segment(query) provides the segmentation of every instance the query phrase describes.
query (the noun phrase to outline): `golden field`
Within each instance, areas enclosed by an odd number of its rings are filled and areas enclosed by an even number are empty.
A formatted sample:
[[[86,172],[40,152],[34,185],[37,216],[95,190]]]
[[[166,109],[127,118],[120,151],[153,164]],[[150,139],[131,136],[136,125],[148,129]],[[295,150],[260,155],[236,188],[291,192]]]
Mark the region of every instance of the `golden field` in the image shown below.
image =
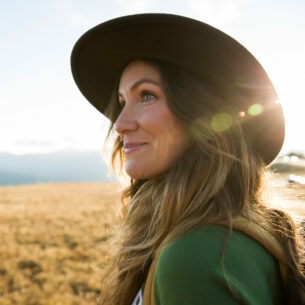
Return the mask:
[[[107,256],[111,250],[109,240],[112,237],[119,210],[118,204],[119,190],[117,184],[74,183],[76,184],[48,184],[8,187],[0,187],[0,304],[5,305],[17,304],[22,305],[77,305],[94,304],[100,290],[103,268],[107,262]]]
[[[88,183],[60,183],[56,184],[42,184],[8,187],[0,187],[0,305],[81,305],[94,304],[101,290],[101,279],[105,276],[103,272],[111,250],[111,244],[110,240],[115,234],[117,221],[120,207],[119,198],[120,190],[118,184]],[[274,204],[282,206],[286,211],[296,214],[301,218],[305,217],[305,188],[288,186],[285,174],[273,180],[276,191]]]

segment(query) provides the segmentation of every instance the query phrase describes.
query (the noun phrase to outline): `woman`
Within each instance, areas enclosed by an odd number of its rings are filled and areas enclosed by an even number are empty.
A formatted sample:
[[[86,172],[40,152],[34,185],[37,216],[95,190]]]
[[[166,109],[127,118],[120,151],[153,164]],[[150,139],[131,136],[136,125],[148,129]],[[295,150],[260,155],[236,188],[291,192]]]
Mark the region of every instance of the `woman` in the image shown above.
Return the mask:
[[[101,300],[101,304],[154,304],[158,305],[203,304],[305,304],[304,276],[302,268],[302,247],[295,225],[286,213],[267,207],[263,200],[266,167],[280,151],[284,137],[284,120],[281,106],[277,101],[277,95],[266,73],[254,57],[236,41],[220,31],[201,22],[180,16],[161,14],[141,14],[114,19],[95,27],[83,35],[74,47],[71,60],[74,79],[84,95],[94,106],[111,120],[110,135],[113,131],[118,135],[113,150],[113,163],[118,158],[131,179],[130,185],[123,193],[123,214],[120,247],[114,258]]]

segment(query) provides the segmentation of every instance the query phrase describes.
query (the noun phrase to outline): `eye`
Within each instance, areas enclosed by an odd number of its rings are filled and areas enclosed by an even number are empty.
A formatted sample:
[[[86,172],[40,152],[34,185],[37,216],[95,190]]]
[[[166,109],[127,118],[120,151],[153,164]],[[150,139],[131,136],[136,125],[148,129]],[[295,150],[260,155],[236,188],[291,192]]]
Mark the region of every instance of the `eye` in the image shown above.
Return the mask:
[[[156,95],[154,95],[154,94],[150,92],[145,91],[141,93],[142,102],[149,102],[155,99],[156,99]]]

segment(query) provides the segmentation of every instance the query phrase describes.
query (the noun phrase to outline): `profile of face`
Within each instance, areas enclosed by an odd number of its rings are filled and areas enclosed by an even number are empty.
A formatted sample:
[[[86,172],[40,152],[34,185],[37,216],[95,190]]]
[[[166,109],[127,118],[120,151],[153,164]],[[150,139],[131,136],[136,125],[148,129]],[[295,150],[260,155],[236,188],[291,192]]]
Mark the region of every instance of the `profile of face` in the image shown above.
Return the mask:
[[[125,159],[125,169],[128,175],[134,179],[145,179],[155,177],[167,172],[178,160],[186,149],[189,141],[189,137],[185,126],[173,113],[169,108],[162,84],[161,74],[157,68],[144,61],[138,60],[132,62],[126,67],[121,75],[119,84],[118,97],[122,109],[115,123],[115,129],[122,139]]]

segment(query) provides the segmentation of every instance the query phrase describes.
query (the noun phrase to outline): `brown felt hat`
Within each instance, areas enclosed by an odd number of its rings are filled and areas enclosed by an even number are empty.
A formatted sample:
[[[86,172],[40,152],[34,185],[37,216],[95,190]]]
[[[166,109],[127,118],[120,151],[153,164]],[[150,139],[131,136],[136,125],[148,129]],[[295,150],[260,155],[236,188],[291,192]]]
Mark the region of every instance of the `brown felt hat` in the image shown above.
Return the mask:
[[[123,69],[131,61],[137,59],[154,59],[167,62],[198,73],[214,82],[214,86],[224,88],[232,88],[238,93],[239,99],[228,96],[227,103],[234,103],[234,107],[242,115],[244,122],[243,127],[255,151],[261,155],[267,165],[278,155],[284,140],[285,128],[283,112],[275,90],[268,76],[260,64],[247,49],[231,37],[221,31],[202,22],[181,16],[168,14],[138,14],[113,19],[92,28],[81,37],[74,46],[71,57],[71,64],[74,80],[82,93],[92,105],[96,107],[100,112],[104,113]],[[233,91],[228,90],[228,95]],[[251,109],[257,110],[251,113]]]

